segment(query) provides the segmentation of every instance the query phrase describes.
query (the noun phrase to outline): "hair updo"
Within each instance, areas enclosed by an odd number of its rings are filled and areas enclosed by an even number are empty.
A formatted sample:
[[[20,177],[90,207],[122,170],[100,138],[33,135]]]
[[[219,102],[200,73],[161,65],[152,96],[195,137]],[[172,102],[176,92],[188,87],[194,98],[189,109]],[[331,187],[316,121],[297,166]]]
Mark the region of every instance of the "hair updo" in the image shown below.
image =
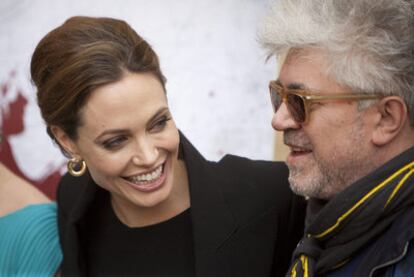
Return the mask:
[[[62,25],[48,33],[38,44],[31,59],[31,77],[37,89],[37,98],[42,116],[47,126],[47,133],[56,142],[55,138],[50,129],[52,125],[60,127],[72,140],[77,139],[77,129],[82,123],[80,117],[80,111],[93,91],[101,86],[118,81],[122,78],[125,72],[138,73],[150,73],[157,77],[165,89],[165,78],[161,71],[158,58],[151,46],[132,29],[125,21],[109,18],[77,17],[70,18]]]

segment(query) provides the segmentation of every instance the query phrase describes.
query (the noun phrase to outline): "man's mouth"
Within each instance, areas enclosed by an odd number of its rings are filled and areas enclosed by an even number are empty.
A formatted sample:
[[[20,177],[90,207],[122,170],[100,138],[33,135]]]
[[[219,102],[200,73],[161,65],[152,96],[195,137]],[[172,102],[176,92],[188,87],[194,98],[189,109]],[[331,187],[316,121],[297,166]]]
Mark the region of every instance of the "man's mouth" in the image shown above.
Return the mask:
[[[292,130],[287,130],[284,133],[283,141],[284,139],[284,144],[289,147],[290,151],[290,156],[298,156],[308,154],[312,152],[313,152],[313,147],[311,143],[304,133]]]
[[[302,147],[290,146],[291,155],[297,156],[298,155],[309,154],[307,153],[313,152],[309,149],[303,148]]]

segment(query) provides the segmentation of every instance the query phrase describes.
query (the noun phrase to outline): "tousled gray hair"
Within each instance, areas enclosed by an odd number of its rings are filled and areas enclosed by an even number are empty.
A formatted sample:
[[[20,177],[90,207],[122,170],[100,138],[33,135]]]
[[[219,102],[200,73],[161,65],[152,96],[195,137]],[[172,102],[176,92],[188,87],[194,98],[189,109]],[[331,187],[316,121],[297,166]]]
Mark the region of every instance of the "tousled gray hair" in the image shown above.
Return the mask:
[[[321,50],[328,65],[328,74],[341,84],[345,85],[358,92],[379,93],[386,95],[397,95],[403,98],[408,107],[411,122],[414,126],[414,0],[278,0],[274,4],[269,14],[263,22],[259,31],[259,39],[262,44],[269,52],[269,56],[281,57],[292,49],[316,48]]]

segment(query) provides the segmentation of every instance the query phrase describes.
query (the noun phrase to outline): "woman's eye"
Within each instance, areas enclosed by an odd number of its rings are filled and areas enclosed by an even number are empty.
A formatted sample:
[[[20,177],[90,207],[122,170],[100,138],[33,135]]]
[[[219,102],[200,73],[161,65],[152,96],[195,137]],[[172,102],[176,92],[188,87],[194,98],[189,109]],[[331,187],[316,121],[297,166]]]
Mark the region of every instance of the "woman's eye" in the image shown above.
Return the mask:
[[[156,131],[158,130],[162,130],[166,125],[169,120],[171,120],[171,118],[166,116],[164,116],[162,117],[154,123],[151,129]]]
[[[103,142],[103,145],[105,149],[111,150],[116,148],[122,144],[126,139],[126,137],[125,137],[121,136],[123,137],[117,137],[109,139]]]

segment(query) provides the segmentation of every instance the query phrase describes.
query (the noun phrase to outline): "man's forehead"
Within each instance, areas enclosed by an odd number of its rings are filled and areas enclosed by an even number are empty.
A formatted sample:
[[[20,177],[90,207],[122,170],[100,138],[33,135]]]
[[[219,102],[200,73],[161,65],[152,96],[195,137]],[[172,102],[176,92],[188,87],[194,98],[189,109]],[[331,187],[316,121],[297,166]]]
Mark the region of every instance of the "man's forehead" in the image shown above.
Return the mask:
[[[294,48],[290,49],[288,53],[287,53],[283,62],[283,66],[285,64],[289,64],[296,63],[294,64],[308,63],[312,63],[325,66],[327,65],[325,56],[324,58],[323,52],[320,49],[312,47],[308,47],[306,48]]]
[[[316,71],[319,78],[322,75],[326,76],[326,62],[322,60],[322,56],[319,51],[311,48],[293,48],[288,51],[284,57],[283,63],[281,64],[279,74],[277,81],[279,84],[288,88],[297,89],[303,89],[307,88],[307,82],[315,78]]]
[[[351,90],[346,86],[342,85],[334,78],[329,73],[329,64],[327,59],[322,50],[313,47],[309,48],[293,49],[288,53],[279,73],[277,80],[279,84],[286,88],[293,89],[301,89],[310,90],[316,92],[348,92]]]

